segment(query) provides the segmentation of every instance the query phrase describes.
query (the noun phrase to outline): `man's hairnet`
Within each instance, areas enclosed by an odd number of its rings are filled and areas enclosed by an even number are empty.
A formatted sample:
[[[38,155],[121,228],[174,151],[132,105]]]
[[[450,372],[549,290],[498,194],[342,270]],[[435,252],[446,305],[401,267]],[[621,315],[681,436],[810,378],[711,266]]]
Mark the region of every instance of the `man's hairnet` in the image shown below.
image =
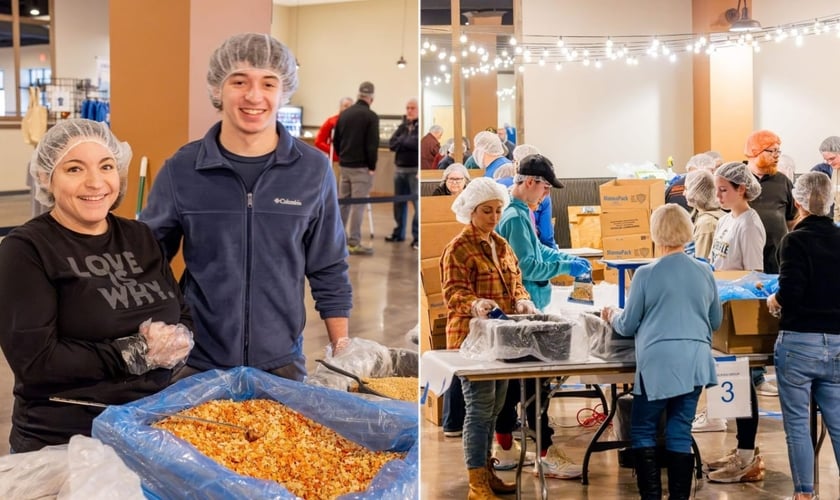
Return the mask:
[[[758,197],[761,193],[761,187],[755,176],[751,173],[746,165],[740,162],[730,162],[721,166],[715,171],[715,175],[719,176],[727,180],[734,185],[741,185],[745,186],[745,197],[747,201],[751,201]]]
[[[512,154],[513,159],[514,163],[518,165],[521,160],[526,157],[535,154],[541,154],[540,150],[535,146],[528,144],[522,144],[515,147]]]
[[[471,216],[477,206],[491,200],[501,200],[503,210],[510,202],[507,189],[502,185],[487,177],[480,177],[472,180],[458,196],[453,203],[451,207],[456,216],[456,220],[463,224],[467,224],[471,223]]]
[[[61,162],[71,149],[83,143],[90,142],[98,143],[104,147],[113,155],[120,178],[120,188],[118,197],[112,209],[117,207],[122,200],[127,188],[127,178],[128,168],[132,155],[131,147],[125,142],[120,142],[113,134],[108,124],[85,119],[69,119],[59,121],[49,129],[37,145],[34,151],[29,164],[29,170],[36,187],[35,197],[43,206],[50,207],[55,205],[55,200],[49,188],[55,167]]]
[[[714,170],[716,164],[716,160],[711,156],[704,153],[693,155],[687,162],[686,165],[686,171],[688,172],[694,169],[705,169],[710,172]]]
[[[497,134],[487,131],[482,131],[475,135],[473,142],[474,148],[473,153],[473,157],[480,168],[485,168],[484,159],[483,157],[485,153],[497,156],[503,156],[505,153],[504,148]]]
[[[261,69],[274,73],[281,81],[281,104],[285,104],[298,86],[296,58],[287,47],[269,35],[258,33],[246,33],[235,35],[227,39],[215,50],[210,59],[207,75],[207,83],[211,101],[214,107],[221,110],[221,88],[226,79],[237,70],[248,69]]]
[[[668,247],[681,247],[693,239],[693,226],[688,212],[679,205],[673,203],[670,203],[657,207],[650,216],[651,238],[657,246]]]
[[[747,158],[752,158],[757,157],[766,149],[776,144],[781,144],[781,141],[778,135],[768,130],[759,130],[752,133],[747,139],[744,152]]]
[[[719,204],[715,195],[714,177],[708,170],[701,169],[691,171],[686,175],[685,184],[685,196],[688,205],[699,210],[713,210],[719,208]]]
[[[825,139],[821,143],[819,148],[819,152],[824,153],[822,152],[840,153],[840,137],[836,136],[830,136]]]
[[[831,179],[821,172],[812,172],[803,173],[796,181],[793,188],[792,193],[794,200],[812,215],[825,216],[829,214],[833,202],[832,193]]]

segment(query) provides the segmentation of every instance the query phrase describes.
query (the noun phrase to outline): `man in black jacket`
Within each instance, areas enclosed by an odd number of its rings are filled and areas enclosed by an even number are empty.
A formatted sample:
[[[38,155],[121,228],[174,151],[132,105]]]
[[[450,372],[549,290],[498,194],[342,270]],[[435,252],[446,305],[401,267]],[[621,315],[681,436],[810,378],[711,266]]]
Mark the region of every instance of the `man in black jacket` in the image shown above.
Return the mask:
[[[409,194],[416,197],[418,193],[418,155],[419,149],[418,114],[418,102],[416,98],[412,98],[406,104],[406,113],[401,124],[390,138],[389,143],[390,150],[395,152],[395,161],[394,190],[396,196]],[[394,215],[396,226],[390,236],[385,237],[386,242],[399,242],[404,241],[405,237],[408,209],[407,201],[394,202]],[[418,232],[417,203],[416,198],[412,202],[414,213],[412,224],[412,248],[418,249]]]
[[[367,198],[371,190],[376,166],[379,141],[379,117],[369,108],[374,99],[374,85],[367,81],[360,84],[357,102],[341,113],[336,124],[333,143],[339,157],[340,171],[339,198]],[[361,241],[361,225],[366,204],[357,203],[352,205],[342,204],[340,208],[342,220],[345,226],[346,236],[349,253],[353,255],[371,255],[374,248],[362,246]]]

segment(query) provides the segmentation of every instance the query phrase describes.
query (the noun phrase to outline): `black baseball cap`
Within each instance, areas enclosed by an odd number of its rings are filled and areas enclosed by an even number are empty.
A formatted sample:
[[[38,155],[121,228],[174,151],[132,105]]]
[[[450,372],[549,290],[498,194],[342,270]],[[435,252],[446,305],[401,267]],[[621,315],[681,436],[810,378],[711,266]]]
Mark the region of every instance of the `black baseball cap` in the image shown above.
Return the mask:
[[[518,175],[537,176],[541,177],[550,183],[555,188],[563,188],[564,186],[561,182],[557,180],[554,170],[553,165],[549,159],[540,154],[535,154],[524,157],[519,164]]]

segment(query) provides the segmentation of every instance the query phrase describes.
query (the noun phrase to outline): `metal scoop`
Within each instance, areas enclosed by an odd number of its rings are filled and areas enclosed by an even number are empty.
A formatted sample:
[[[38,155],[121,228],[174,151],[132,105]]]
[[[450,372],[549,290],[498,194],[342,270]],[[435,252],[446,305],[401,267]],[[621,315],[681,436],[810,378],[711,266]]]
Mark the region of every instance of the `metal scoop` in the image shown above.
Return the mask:
[[[350,378],[358,384],[359,392],[370,394],[384,398],[393,399],[393,397],[383,394],[371,388],[362,378],[355,374],[334,365],[321,359],[316,359],[316,361],[324,366],[328,369],[335,372]]]
[[[255,430],[243,426],[196,417],[183,415],[160,413],[142,409],[140,410],[152,415],[169,418],[175,418],[194,421],[214,425],[227,427],[235,429],[244,433],[246,438],[250,443],[262,437],[262,434]],[[49,397],[50,401],[86,406],[105,408],[110,406],[102,403],[58,397]]]

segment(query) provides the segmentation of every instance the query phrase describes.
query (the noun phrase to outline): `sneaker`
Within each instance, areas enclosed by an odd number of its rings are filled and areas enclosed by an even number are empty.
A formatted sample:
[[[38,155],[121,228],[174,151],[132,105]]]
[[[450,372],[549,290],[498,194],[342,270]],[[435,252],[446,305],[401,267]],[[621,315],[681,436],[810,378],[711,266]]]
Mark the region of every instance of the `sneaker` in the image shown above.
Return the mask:
[[[548,448],[546,456],[542,458],[541,464],[544,477],[560,479],[575,479],[581,477],[582,473],[582,469],[580,465],[576,464],[560,449],[553,445]],[[536,463],[533,471],[534,475],[540,475]]]
[[[701,413],[695,416],[692,425],[691,432],[695,433],[708,432],[719,432],[727,430],[727,424],[726,419],[708,418],[705,408]]]
[[[350,255],[371,255],[374,253],[374,249],[370,247],[366,247],[359,244],[354,246],[348,246],[348,251]]]
[[[733,456],[737,458],[737,449],[731,449],[726,455],[717,460],[710,462],[706,463],[706,467],[711,471],[723,468],[727,466],[731,460]],[[759,456],[760,452],[759,446],[758,448],[757,445],[754,451],[754,456]],[[763,468],[764,464],[762,459],[760,464]]]
[[[514,442],[512,447],[506,451],[495,441],[492,446],[492,456],[495,460],[494,467],[497,470],[510,470],[515,468],[519,462],[521,448],[518,442]],[[535,456],[534,452],[526,452],[522,466],[533,465]]]
[[[444,433],[444,437],[455,438],[462,437],[463,431],[460,429],[456,430],[444,430],[443,435]]]
[[[392,234],[393,235],[387,236],[384,238],[386,242],[400,242],[404,241],[404,239]]]
[[[411,248],[415,250],[416,250],[419,248],[419,244],[417,240],[413,240],[411,244]]]
[[[708,474],[708,478],[710,482],[728,483],[761,481],[764,477],[764,472],[761,467],[763,460],[759,455],[755,455],[749,463],[743,463],[737,455],[733,455],[730,459],[726,466],[717,470],[713,471]]]
[[[778,397],[778,389],[776,385],[769,381],[765,381],[759,384],[755,387],[756,393],[759,395],[773,397]]]

